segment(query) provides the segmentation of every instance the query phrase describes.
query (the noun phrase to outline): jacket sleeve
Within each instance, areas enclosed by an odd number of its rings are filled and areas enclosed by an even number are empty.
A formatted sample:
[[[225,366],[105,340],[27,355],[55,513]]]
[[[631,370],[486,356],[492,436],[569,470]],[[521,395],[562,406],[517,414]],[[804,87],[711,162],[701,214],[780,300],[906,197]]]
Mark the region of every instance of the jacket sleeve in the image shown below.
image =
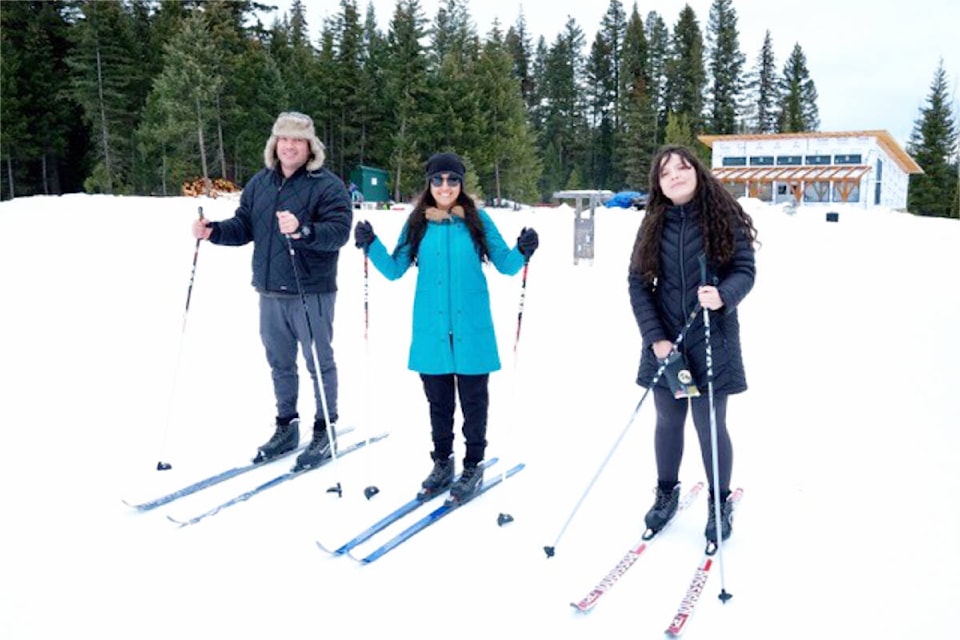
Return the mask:
[[[411,265],[410,252],[409,247],[406,243],[407,231],[406,223],[402,230],[393,254],[388,253],[386,247],[379,238],[375,237],[373,242],[368,249],[368,255],[377,270],[389,280],[397,280],[408,270]]]
[[[240,203],[233,217],[222,221],[212,223],[212,232],[209,240],[215,244],[230,246],[239,246],[254,241],[251,214],[256,190],[260,181],[259,174],[251,179],[241,193]]]
[[[480,210],[479,214],[482,222],[490,259],[499,272],[508,275],[514,275],[520,270],[524,262],[524,257],[517,247],[511,249],[506,243],[495,224],[484,210]]]
[[[739,232],[734,252],[728,264],[724,266],[723,275],[717,287],[721,298],[724,304],[723,310],[724,314],[733,312],[740,303],[752,289],[755,277],[755,253],[745,229]]]
[[[309,213],[310,220],[304,224],[310,226],[310,233],[294,241],[296,246],[317,251],[337,251],[348,242],[353,220],[353,208],[348,193],[339,180],[329,179],[321,191],[316,204]]]
[[[645,346],[660,340],[672,340],[665,330],[658,314],[655,291],[649,283],[644,282],[640,276],[632,272],[628,276],[629,293],[633,312]]]

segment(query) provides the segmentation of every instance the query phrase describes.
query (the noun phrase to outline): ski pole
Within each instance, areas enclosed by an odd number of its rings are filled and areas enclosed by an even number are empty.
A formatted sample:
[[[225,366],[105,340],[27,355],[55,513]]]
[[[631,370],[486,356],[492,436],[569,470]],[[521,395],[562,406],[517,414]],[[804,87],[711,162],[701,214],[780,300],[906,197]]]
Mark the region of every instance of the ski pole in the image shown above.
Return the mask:
[[[196,238],[191,271],[182,323],[173,381],[167,409],[167,418],[162,438],[161,455],[165,452],[168,432],[171,420],[172,407],[175,396],[178,375],[182,354],[185,331],[195,277],[201,238]],[[168,470],[173,466],[169,463],[161,460],[157,464],[157,471]],[[199,219],[203,221],[203,208],[199,205],[198,210]]]
[[[723,522],[721,518],[721,504],[717,425],[713,381],[714,383],[711,338],[710,315],[708,308],[703,308],[703,316],[705,331],[705,339],[708,391],[710,426],[711,456],[713,483],[714,520],[716,524],[717,538],[716,542],[717,548],[716,552],[721,586],[719,598],[724,603],[733,596],[726,591],[722,548],[723,544]],[[705,255],[701,254],[699,258],[701,274],[701,284],[706,285],[708,281]]]
[[[292,266],[294,277],[306,320],[310,344],[304,351],[309,365],[313,367],[316,375],[311,377],[315,393],[320,399],[332,459],[335,467],[339,466],[336,450],[333,430],[329,417],[328,405],[319,360],[319,352],[315,351],[315,338],[308,306],[296,262],[296,254],[289,235],[285,235]],[[342,488],[339,480],[335,487],[331,487],[327,492],[335,492],[342,498]]]
[[[515,408],[518,404],[517,399],[517,391],[518,387],[517,378],[518,347],[522,320],[525,302],[525,298],[527,282],[527,276],[530,260],[530,256],[525,256],[522,278],[521,292],[517,322],[517,326],[513,351],[513,404]],[[508,513],[500,513],[498,516],[498,525],[501,526],[513,521],[512,515]],[[507,474],[508,469],[504,468],[501,474],[500,482],[504,483],[509,476]]]
[[[514,347],[514,354],[516,354],[520,336],[521,326],[524,308],[527,280],[527,276],[529,265],[529,257],[525,257],[524,266],[522,276],[522,281],[520,301],[517,322],[517,326]]]
[[[369,263],[368,246],[363,249],[364,257],[364,293],[363,297],[364,313],[364,331],[366,379],[366,387],[368,395],[371,387],[370,380],[370,364],[368,332],[369,326]],[[364,495],[368,500],[379,493],[379,489],[374,485],[369,485],[364,490]],[[370,423],[370,400],[369,395],[365,404],[366,424],[369,429]]]
[[[651,382],[642,395],[628,420],[626,425],[619,435],[608,453],[576,504],[573,510],[562,527],[553,545],[544,546],[544,550],[548,558],[552,557],[555,553],[555,548],[588,494],[618,447],[633,423],[649,393],[655,386],[665,370],[667,365],[666,361],[660,365]],[[689,315],[674,344],[674,349],[678,349],[685,335],[700,312],[701,307],[698,303],[694,309]]]

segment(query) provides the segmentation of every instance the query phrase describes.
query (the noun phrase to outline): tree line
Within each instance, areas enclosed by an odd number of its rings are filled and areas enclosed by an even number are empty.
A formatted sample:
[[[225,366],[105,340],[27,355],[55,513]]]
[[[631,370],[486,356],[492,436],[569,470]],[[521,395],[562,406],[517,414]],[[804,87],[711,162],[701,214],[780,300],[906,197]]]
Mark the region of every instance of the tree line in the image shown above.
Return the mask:
[[[486,197],[532,202],[548,200],[555,190],[589,188],[644,190],[651,157],[662,143],[681,143],[708,153],[696,135],[814,131],[819,127],[816,87],[798,42],[781,68],[776,65],[770,31],[751,64],[741,49],[733,0],[713,0],[705,26],[687,4],[670,26],[656,11],[641,15],[635,2],[628,15],[620,0],[611,0],[589,47],[583,29],[571,18],[552,41],[531,36],[522,13],[505,31],[497,21],[482,37],[474,28],[466,0],[449,0],[428,20],[418,0],[397,0],[386,32],[381,31],[371,3],[361,15],[357,0],[344,0],[312,39],[302,0],[281,16],[253,0],[49,0],[0,4],[0,115],[0,198],[77,191],[114,194],[177,195],[184,180],[226,178],[240,186],[262,166],[263,143],[278,112],[292,109],[312,115],[327,150],[327,168],[345,179],[358,164],[387,169],[393,197],[401,201],[422,189],[422,162],[434,150],[455,150],[467,160],[470,191]],[[926,171],[924,194],[956,191],[956,125],[945,98],[949,94],[942,67],[911,139],[911,151]],[[951,199],[926,198],[924,211],[946,216]]]

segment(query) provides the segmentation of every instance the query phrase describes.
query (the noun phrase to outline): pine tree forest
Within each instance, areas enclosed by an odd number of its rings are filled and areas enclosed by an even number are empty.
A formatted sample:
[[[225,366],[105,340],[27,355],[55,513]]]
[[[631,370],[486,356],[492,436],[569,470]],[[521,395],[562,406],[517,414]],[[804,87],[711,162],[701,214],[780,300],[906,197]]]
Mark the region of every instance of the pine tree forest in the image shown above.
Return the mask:
[[[550,200],[553,191],[568,189],[646,190],[650,158],[663,143],[688,144],[708,159],[709,150],[697,141],[697,135],[813,131],[820,127],[816,87],[799,42],[778,68],[769,29],[759,51],[742,50],[733,0],[714,0],[704,21],[688,6],[667,17],[613,0],[591,35],[571,18],[554,38],[532,36],[521,12],[513,26],[494,23],[486,34],[477,33],[467,0],[447,0],[434,16],[426,16],[419,0],[397,0],[385,31],[380,29],[371,4],[361,11],[358,0],[339,0],[338,11],[320,25],[307,25],[304,0],[281,12],[252,0],[49,0],[0,3],[0,198],[73,192],[178,196],[185,181],[221,179],[240,186],[263,166],[263,147],[275,117],[284,110],[310,114],[327,151],[326,167],[346,180],[359,164],[387,170],[392,199],[405,201],[421,189],[423,160],[433,151],[452,150],[465,157],[469,191],[480,196],[532,203]],[[923,187],[911,200],[924,215],[958,215],[957,126],[947,104],[949,93],[941,63],[911,139],[910,150],[925,171],[918,181]]]

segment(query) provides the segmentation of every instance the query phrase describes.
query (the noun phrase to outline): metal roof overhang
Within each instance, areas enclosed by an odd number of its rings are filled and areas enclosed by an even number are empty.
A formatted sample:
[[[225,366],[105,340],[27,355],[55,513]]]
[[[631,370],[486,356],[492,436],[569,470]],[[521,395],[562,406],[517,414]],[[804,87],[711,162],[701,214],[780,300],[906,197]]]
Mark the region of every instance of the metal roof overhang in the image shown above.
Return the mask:
[[[712,169],[713,175],[722,182],[730,183],[807,182],[859,182],[872,168],[865,165],[847,165],[835,166],[826,166],[728,167],[720,167]]]

